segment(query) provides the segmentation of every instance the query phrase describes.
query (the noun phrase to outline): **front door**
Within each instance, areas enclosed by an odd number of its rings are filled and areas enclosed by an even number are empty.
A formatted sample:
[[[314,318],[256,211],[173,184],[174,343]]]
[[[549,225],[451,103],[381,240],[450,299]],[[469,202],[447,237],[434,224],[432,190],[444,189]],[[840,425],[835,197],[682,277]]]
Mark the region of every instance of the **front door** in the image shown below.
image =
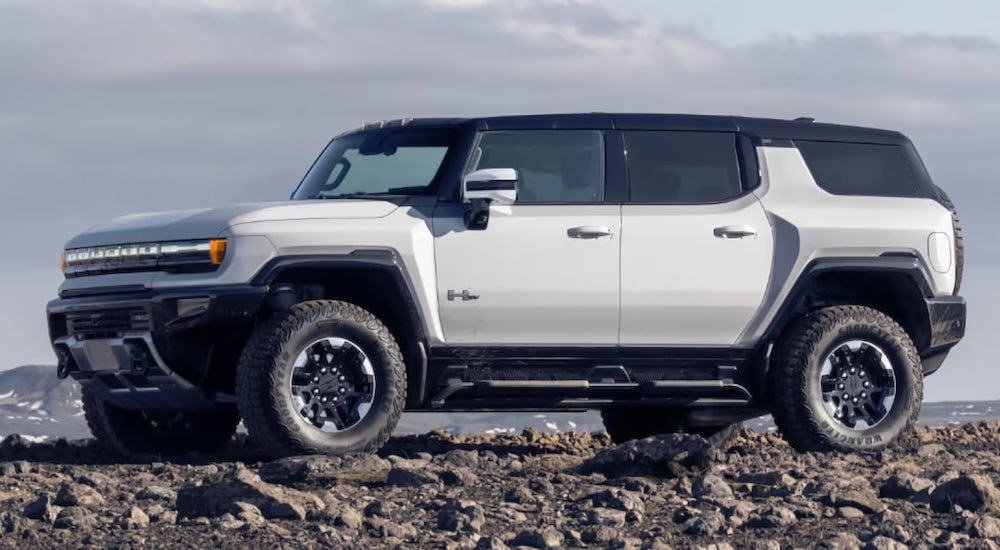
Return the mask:
[[[444,205],[435,211],[434,224],[438,298],[444,336],[449,345],[616,345],[618,340],[619,300],[620,204],[604,204],[604,135],[597,130],[482,131],[467,171],[486,168],[515,168],[519,176],[518,199],[514,205],[491,207],[489,224],[485,230],[467,230],[463,221],[464,205]]]

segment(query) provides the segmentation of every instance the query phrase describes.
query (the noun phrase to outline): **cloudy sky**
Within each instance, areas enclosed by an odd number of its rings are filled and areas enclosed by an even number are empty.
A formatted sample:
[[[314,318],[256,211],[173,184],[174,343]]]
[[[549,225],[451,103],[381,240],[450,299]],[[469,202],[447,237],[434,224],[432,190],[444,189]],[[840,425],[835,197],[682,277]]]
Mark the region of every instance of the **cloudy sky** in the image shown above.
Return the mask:
[[[987,1],[851,0],[823,4],[786,0],[738,3],[710,0],[599,2],[595,0],[424,0],[420,1],[200,0],[71,1],[0,0],[0,329],[0,368],[52,360],[45,336],[44,305],[59,285],[58,255],[65,240],[91,224],[126,213],[286,198],[328,137],[364,121],[398,117],[572,111],[695,112],[783,117],[812,116],[820,120],[887,127],[904,131],[915,141],[935,179],[954,196],[969,232],[968,296],[971,309],[969,337],[957,348],[943,372],[927,380],[930,399],[1000,399],[1000,371],[990,344],[1000,316],[1000,294],[993,287],[1000,275],[1000,245],[987,228],[1000,213],[995,149],[1000,131],[1000,3]]]

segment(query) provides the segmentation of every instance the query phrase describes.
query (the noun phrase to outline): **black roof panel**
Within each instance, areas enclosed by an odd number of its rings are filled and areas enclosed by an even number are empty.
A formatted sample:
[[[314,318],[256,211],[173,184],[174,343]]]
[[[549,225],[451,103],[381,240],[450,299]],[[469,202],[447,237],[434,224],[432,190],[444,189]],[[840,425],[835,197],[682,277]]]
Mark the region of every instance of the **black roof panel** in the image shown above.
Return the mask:
[[[461,118],[416,118],[370,123],[355,131],[382,127],[415,126],[431,127],[456,126],[470,124],[481,129],[499,130],[571,129],[673,130],[733,132],[741,131],[756,137],[791,140],[799,139],[829,141],[843,141],[897,144],[906,143],[907,139],[900,132],[863,127],[813,122],[806,120],[792,120],[716,115],[617,113],[594,113],[539,114]]]

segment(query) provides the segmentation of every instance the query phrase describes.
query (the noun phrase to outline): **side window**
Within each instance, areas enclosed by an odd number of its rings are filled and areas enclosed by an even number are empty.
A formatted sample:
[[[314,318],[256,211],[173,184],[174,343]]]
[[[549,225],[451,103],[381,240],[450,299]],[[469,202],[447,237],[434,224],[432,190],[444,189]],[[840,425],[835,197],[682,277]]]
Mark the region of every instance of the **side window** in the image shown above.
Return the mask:
[[[915,197],[917,193],[916,185],[907,163],[906,153],[902,147],[894,145],[826,142],[794,140],[818,186],[832,194],[901,197]]]
[[[521,131],[489,131],[481,133],[467,172],[488,168],[513,168],[518,171],[520,178],[517,203],[592,203],[604,201],[604,166],[603,135],[601,131],[578,130],[525,130]]]
[[[624,135],[628,162],[630,203],[680,204],[692,204],[721,202],[742,194],[735,135],[729,133],[674,131],[625,131]]]

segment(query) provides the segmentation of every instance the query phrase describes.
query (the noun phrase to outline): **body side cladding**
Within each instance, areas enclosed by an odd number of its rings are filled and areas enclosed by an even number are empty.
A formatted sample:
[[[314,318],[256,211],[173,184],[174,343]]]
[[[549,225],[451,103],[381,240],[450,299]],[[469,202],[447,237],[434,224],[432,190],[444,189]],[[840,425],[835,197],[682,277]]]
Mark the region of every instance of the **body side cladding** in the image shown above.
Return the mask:
[[[406,304],[406,309],[415,339],[414,348],[406,355],[413,359],[415,364],[407,364],[410,375],[408,379],[408,404],[415,404],[423,401],[426,391],[427,369],[427,322],[416,300],[417,292],[397,251],[386,249],[358,249],[349,254],[337,256],[322,255],[285,256],[272,259],[253,277],[252,285],[269,285],[279,277],[281,273],[289,269],[332,270],[380,268],[391,276]]]

